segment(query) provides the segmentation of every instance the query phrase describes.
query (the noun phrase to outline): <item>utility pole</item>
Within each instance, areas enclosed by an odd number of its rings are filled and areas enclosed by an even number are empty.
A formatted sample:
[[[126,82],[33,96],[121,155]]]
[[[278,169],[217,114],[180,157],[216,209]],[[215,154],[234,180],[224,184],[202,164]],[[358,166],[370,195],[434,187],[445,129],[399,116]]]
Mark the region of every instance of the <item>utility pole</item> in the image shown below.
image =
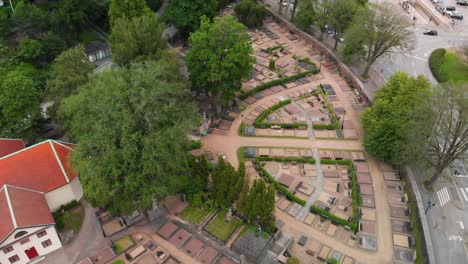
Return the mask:
[[[427,213],[429,210],[430,209],[434,207],[435,205],[435,203],[431,203],[430,199],[429,201],[428,199],[428,205],[425,211],[426,216],[427,214]]]

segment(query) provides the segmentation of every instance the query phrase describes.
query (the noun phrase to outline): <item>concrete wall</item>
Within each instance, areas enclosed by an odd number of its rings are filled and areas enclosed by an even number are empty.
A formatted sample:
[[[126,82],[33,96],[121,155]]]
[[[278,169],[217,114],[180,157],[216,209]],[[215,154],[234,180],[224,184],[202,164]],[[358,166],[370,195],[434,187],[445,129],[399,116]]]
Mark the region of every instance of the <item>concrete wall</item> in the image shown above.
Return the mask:
[[[6,253],[2,250],[0,250],[0,263],[10,263],[9,258],[15,255],[19,256],[19,261],[15,262],[15,264],[24,264],[29,262],[30,260],[26,254],[25,251],[33,247],[35,248],[40,257],[45,255],[62,247],[61,243],[54,226],[48,226],[50,227],[29,228],[17,229],[6,241],[2,243],[2,249],[6,248],[5,246],[13,246],[13,251]],[[29,233],[16,240],[14,239],[14,235],[21,231],[26,231]],[[46,230],[47,234],[41,237],[36,236],[38,232],[43,231],[41,230]],[[44,247],[41,243],[50,239],[51,245]],[[26,239],[29,239],[29,241],[22,244],[20,243]]]
[[[339,72],[359,93],[364,102],[368,105],[372,105],[372,101],[369,99],[370,97],[367,93],[362,82],[359,79],[351,70],[348,66],[341,62],[339,58],[330,50],[320,42],[312,36],[306,33],[298,28],[290,22],[283,18],[270,8],[267,8],[268,13],[272,16],[277,23],[281,25],[286,27],[290,31],[297,35],[311,45],[317,50],[326,56],[329,61],[335,65]]]
[[[45,197],[49,206],[50,210],[53,212],[60,208],[60,206],[68,203],[74,200],[80,200],[83,195],[82,188],[78,177],[75,177],[70,183],[45,194]]]

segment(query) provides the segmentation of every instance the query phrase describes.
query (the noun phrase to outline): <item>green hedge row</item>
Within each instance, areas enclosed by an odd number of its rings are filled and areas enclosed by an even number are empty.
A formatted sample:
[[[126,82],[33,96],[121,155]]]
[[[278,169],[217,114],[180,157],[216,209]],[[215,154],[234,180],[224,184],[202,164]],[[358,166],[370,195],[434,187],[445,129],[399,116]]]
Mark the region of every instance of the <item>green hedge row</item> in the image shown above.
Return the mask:
[[[344,219],[338,217],[324,210],[312,205],[310,209],[311,211],[322,215],[341,225],[346,226],[355,231],[357,231],[358,227],[359,215],[359,210],[358,206],[359,204],[359,200],[357,188],[356,174],[354,168],[354,166],[351,160],[335,160],[321,159],[321,164],[329,164],[344,165],[348,166],[348,170],[351,176],[352,200],[353,214],[352,218],[350,222]]]
[[[314,164],[316,163],[315,159],[311,158],[290,157],[258,157],[256,158],[260,161],[267,161],[286,162],[294,162],[305,163]]]
[[[439,82],[445,82],[449,79],[443,74],[442,73],[441,68],[444,62],[445,55],[446,51],[443,47],[438,49],[434,50],[431,54],[428,61],[430,69],[433,75],[437,80]]]
[[[306,203],[307,202],[299,198],[292,193],[285,187],[278,183],[275,178],[270,175],[263,167],[260,163],[260,159],[257,157],[255,160],[255,162],[258,167],[264,176],[267,177],[268,181],[274,185],[275,189],[282,193],[282,194],[286,196],[287,199],[297,203],[303,206],[305,206]]]
[[[286,105],[291,103],[291,99],[287,99],[287,100],[282,101],[272,106],[266,110],[260,115],[259,115],[255,121],[255,123],[261,123],[269,114],[285,105]]]
[[[328,100],[327,95],[326,95],[321,87],[319,87],[319,90],[332,117],[332,124],[314,124],[313,127],[315,129],[319,129],[332,130],[339,129],[341,128],[340,123],[335,113],[333,108]]]
[[[283,106],[291,103],[291,99],[287,99],[276,104],[266,110],[255,120],[254,125],[255,127],[259,128],[275,126],[278,126],[282,128],[292,128],[307,127],[307,123],[274,123],[262,122],[266,117],[274,111],[282,107]]]
[[[320,70],[316,69],[312,69],[314,70],[305,71],[297,74],[296,75],[288,76],[264,83],[248,91],[242,93],[239,97],[242,100],[256,93],[274,86],[279,85],[286,84],[288,83],[304,77],[310,74],[318,74]]]

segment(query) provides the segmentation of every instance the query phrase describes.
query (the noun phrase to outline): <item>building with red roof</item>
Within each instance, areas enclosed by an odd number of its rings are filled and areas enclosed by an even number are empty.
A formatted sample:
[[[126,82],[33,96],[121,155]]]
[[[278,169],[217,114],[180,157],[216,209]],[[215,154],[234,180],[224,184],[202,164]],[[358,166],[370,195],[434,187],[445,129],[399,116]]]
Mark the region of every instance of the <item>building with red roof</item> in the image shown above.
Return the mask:
[[[0,157],[0,263],[13,263],[17,264],[28,263],[41,257],[61,247],[62,245],[55,228],[55,223],[51,213],[63,205],[82,198],[82,188],[76,173],[68,165],[69,156],[76,145],[50,140],[45,141],[27,148],[21,147],[16,141],[16,151],[12,152],[14,144],[1,139],[0,146],[9,146],[9,151],[5,151],[6,154]]]
[[[0,138],[0,158],[7,155],[18,151],[26,147],[23,140],[19,139],[10,139]]]

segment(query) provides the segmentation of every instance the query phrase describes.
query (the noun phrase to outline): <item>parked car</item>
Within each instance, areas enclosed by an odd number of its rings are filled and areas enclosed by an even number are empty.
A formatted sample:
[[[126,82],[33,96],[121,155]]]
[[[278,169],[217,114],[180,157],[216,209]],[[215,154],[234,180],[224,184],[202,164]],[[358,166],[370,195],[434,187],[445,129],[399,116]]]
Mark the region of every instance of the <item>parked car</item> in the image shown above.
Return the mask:
[[[422,33],[425,35],[436,36],[437,36],[437,31],[435,30],[428,30]]]
[[[447,15],[450,16],[450,12],[452,12],[456,10],[456,8],[452,6],[445,6],[443,9],[442,13],[443,15]]]
[[[468,0],[456,0],[456,4],[459,5],[464,6],[468,6]]]
[[[435,8],[439,13],[443,13],[443,9],[440,5],[436,5]]]
[[[442,0],[432,0],[433,3],[436,4],[442,3]]]
[[[463,19],[463,15],[456,11],[453,11],[452,13],[451,11],[450,18],[461,20]]]

